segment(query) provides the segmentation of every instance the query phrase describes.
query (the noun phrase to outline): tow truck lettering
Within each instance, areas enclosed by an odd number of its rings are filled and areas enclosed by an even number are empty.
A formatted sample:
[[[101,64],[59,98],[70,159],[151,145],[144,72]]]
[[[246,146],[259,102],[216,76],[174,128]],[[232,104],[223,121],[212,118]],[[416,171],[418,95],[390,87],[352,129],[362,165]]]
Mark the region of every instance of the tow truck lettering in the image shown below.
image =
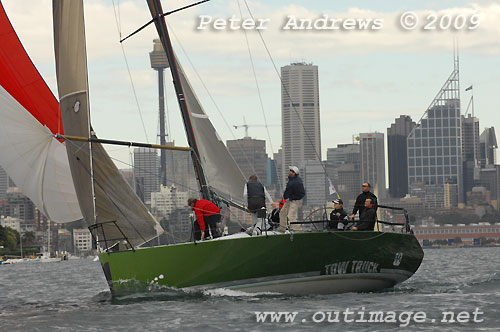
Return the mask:
[[[379,273],[379,264],[371,261],[341,261],[343,262],[338,262],[326,265],[325,266],[325,274],[331,275],[335,275],[351,273]]]

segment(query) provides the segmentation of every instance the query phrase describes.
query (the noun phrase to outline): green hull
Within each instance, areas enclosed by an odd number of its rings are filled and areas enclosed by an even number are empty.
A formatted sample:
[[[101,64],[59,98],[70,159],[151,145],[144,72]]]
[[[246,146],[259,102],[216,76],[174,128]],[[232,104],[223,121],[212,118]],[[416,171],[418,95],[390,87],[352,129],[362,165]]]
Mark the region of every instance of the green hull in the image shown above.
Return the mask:
[[[99,258],[111,289],[115,294],[139,285],[147,285],[154,283],[179,288],[201,287],[205,288],[222,287],[252,292],[269,291],[292,294],[335,293],[354,291],[372,291],[390,287],[409,278],[419,267],[423,258],[423,251],[415,237],[409,234],[369,232],[318,232],[246,237],[242,238],[224,238],[210,241],[137,249],[133,251],[102,253]]]

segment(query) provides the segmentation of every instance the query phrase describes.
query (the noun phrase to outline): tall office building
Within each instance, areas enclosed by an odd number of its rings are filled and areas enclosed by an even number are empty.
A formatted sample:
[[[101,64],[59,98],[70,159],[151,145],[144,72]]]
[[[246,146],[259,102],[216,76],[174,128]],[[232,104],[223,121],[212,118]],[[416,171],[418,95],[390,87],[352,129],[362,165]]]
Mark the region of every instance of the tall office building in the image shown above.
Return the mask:
[[[327,187],[328,181],[322,165],[320,161],[312,160],[308,160],[306,161],[299,162],[298,166],[300,170],[300,175],[303,181],[306,194],[304,201],[304,205],[313,208],[323,207],[327,202]]]
[[[327,161],[335,164],[360,163],[360,144],[338,144],[336,148],[327,148]]]
[[[135,189],[137,194],[143,202],[150,206],[151,194],[153,192],[158,192],[160,188],[159,162],[158,157],[157,150],[148,148],[134,148],[134,167]]]
[[[480,146],[479,123],[479,119],[476,117],[472,117],[469,113],[468,117],[461,116],[462,134],[462,147],[463,161],[476,161],[480,159]]]
[[[490,191],[491,195],[491,199],[490,203],[495,209],[499,210],[500,208],[500,165],[490,165],[485,168],[480,169],[480,186],[484,187]]]
[[[275,160],[268,157],[266,164],[266,179],[267,177],[266,185],[269,189],[272,186],[276,186],[278,182],[277,181],[278,172],[277,171],[277,166]]]
[[[253,139],[249,137],[244,137],[243,139],[229,140],[226,142],[228,150],[247,180],[252,175],[256,175],[264,186],[267,182],[267,164],[266,141],[264,140]]]
[[[153,215],[159,219],[163,217],[168,217],[169,214],[176,209],[185,208],[188,200],[191,197],[197,197],[191,193],[186,191],[180,190],[174,185],[168,186],[170,187],[161,186],[161,190],[158,192],[151,192],[151,210]]]
[[[384,135],[383,133],[360,133],[360,140],[361,162],[361,178],[363,182],[368,182],[372,185],[372,190],[376,193],[378,197],[383,199],[387,197],[386,192],[385,164]]]
[[[489,128],[485,128],[481,134],[479,138],[480,142],[479,165],[483,168],[487,166],[494,165],[496,164],[496,150],[498,146],[494,126]]]
[[[20,227],[23,232],[28,231],[32,231],[36,229],[35,216],[35,211],[36,209],[32,201],[25,195],[16,187],[10,187],[6,193],[6,204],[4,204],[4,209],[3,213],[7,216],[20,219]]]
[[[479,118],[473,117],[469,114],[469,117],[461,116],[462,140],[462,150],[463,172],[463,187],[464,197],[467,197],[465,193],[472,191],[472,188],[479,182],[480,172],[479,164],[480,154]]]
[[[9,178],[7,174],[4,169],[0,166],[0,202],[6,200],[6,193],[9,186]]]
[[[343,201],[345,206],[347,206],[350,200],[354,200],[360,192],[361,184],[361,174],[360,163],[361,157],[360,148],[360,144],[338,144],[336,148],[327,148],[327,160],[325,163],[327,173]]]
[[[407,115],[401,115],[387,130],[388,152],[389,193],[391,197],[396,198],[404,197],[409,192],[408,187],[407,147],[407,138],[415,126],[415,122]]]
[[[283,182],[283,178],[282,175],[284,172],[283,167],[283,151],[280,147],[276,153],[273,153],[273,158],[274,164],[276,171],[277,174],[275,179],[274,186],[277,191],[284,191],[286,183],[287,182]]]
[[[302,161],[309,160],[321,161],[320,123],[318,67],[314,65],[301,62],[288,65],[281,68],[282,85],[281,90],[282,116],[282,137],[283,159],[283,179],[286,180],[288,166],[295,165]]]
[[[327,161],[325,164],[327,172],[339,195],[344,203],[344,207],[351,206],[349,201],[354,201],[361,191],[361,182],[362,184],[361,176],[360,163],[333,164]],[[330,174],[334,174],[333,176]]]
[[[453,208],[457,206],[458,205],[457,186],[456,184],[445,183],[444,186],[443,190],[444,194],[444,204],[443,204],[445,208]]]
[[[463,202],[462,165],[462,146],[459,79],[458,60],[456,60],[455,68],[450,76],[419,122],[408,137],[408,178],[409,186],[422,185],[435,188],[427,188],[425,192],[443,192],[443,184],[448,183],[457,185],[458,203]],[[436,195],[434,204],[438,207],[444,207],[444,194],[439,202]]]
[[[190,152],[185,151],[165,150],[166,164],[166,178],[168,187],[175,185],[179,191],[189,192],[192,195],[197,196],[199,191]],[[175,146],[175,142],[166,142],[167,145]]]

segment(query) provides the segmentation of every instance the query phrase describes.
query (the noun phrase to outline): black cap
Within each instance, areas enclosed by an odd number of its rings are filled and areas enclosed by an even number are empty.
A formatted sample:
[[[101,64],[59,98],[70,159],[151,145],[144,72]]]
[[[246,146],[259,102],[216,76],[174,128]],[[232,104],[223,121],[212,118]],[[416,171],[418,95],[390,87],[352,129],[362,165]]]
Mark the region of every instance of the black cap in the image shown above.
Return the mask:
[[[334,201],[333,199],[333,203],[338,203],[343,205],[343,201],[340,199],[335,199]]]

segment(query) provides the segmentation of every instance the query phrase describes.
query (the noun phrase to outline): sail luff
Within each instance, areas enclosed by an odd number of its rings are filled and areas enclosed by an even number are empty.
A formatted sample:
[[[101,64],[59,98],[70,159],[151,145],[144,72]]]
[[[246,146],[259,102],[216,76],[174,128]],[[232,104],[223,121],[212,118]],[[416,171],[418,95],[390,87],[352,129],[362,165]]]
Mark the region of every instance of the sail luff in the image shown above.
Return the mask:
[[[53,0],[54,42],[56,61],[56,72],[61,112],[63,123],[63,128],[68,128],[70,132],[77,132],[84,136],[89,136],[88,91],[86,76],[86,52],[84,38],[83,3],[79,1],[70,2]],[[77,195],[84,218],[89,225],[94,224],[96,220],[93,200],[94,194],[91,177],[87,174],[91,171],[91,162],[90,155],[85,152],[90,151],[90,142],[67,144],[68,157],[74,181],[77,188]],[[71,14],[82,12],[81,16]]]
[[[88,99],[88,90],[83,8],[83,0],[53,0],[56,68],[62,118],[65,131],[69,136],[89,137],[90,142],[74,141],[67,140],[66,145],[71,171],[82,213],[88,225],[100,224],[97,233],[99,239],[114,239],[105,244],[100,245],[109,247],[119,242],[123,232],[131,246],[137,246],[157,236],[164,231],[161,227],[125,180],[101,144],[91,142],[97,139],[90,125],[90,113]]]

